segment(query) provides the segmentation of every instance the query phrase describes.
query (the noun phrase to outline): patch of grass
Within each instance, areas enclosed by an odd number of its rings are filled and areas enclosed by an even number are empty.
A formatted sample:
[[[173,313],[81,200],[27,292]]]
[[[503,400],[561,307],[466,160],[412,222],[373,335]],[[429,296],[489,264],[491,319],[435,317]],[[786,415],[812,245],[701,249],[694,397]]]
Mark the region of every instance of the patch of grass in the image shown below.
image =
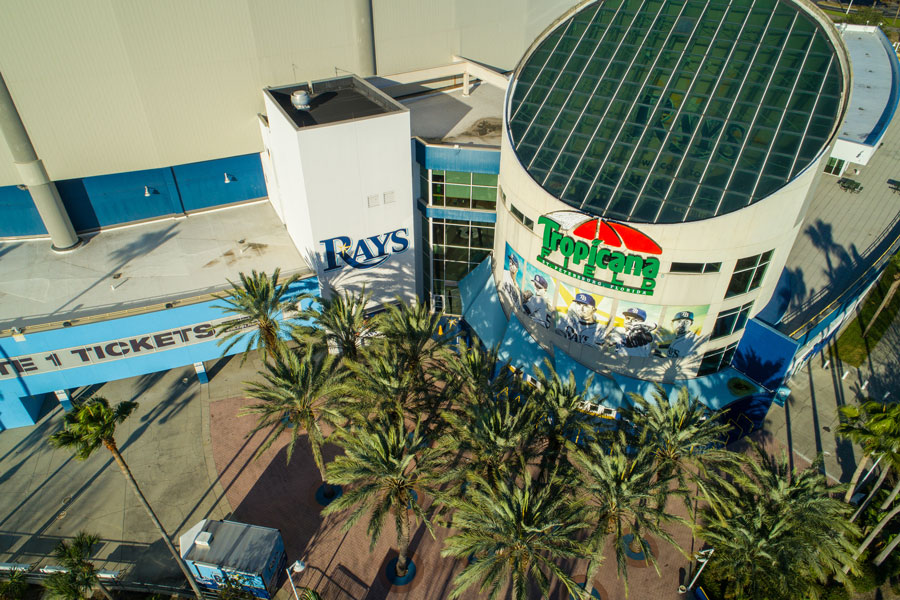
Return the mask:
[[[822,9],[835,23],[848,22],[858,24],[866,24],[866,20],[872,25],[879,25],[883,27],[900,27],[900,19],[886,16],[879,11],[864,6],[859,12],[853,11],[848,15],[842,10],[838,10]]]
[[[900,261],[896,255],[891,260],[881,277],[862,304],[858,315],[839,337],[837,341],[837,354],[845,364],[860,367],[868,356],[868,349],[874,348],[892,323],[900,310],[900,288],[894,295],[890,302],[883,310],[868,333],[864,340],[862,336],[863,332],[891,287],[896,275],[900,276]]]

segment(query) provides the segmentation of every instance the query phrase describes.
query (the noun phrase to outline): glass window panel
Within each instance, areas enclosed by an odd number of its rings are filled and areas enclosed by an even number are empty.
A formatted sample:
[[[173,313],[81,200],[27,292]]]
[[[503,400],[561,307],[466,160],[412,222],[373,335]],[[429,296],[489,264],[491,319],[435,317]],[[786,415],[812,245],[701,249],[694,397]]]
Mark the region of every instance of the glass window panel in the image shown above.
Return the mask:
[[[468,248],[460,248],[451,246],[447,246],[445,256],[446,260],[459,261],[468,261]]]
[[[470,202],[471,187],[462,185],[458,185],[448,184],[446,187],[446,205],[450,207],[469,208]]]
[[[495,174],[490,174],[472,173],[472,183],[475,185],[492,186],[496,186],[498,182],[498,176]]]
[[[455,262],[447,261],[445,264],[445,279],[456,282],[462,279],[470,271],[470,265],[466,262]]]
[[[494,229],[486,227],[472,227],[471,232],[471,246],[474,248],[482,248],[489,249],[493,248],[494,242]]]
[[[469,233],[470,229],[468,226],[452,225],[446,225],[446,243],[449,244],[459,246],[468,246],[469,242]]]

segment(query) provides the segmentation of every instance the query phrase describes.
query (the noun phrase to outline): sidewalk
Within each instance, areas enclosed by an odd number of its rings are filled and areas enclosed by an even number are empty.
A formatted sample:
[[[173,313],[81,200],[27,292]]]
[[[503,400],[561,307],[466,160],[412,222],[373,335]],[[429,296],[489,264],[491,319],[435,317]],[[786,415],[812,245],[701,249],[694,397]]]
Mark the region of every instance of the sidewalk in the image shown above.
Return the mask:
[[[855,404],[866,397],[878,400],[897,401],[900,397],[900,332],[900,322],[895,321],[870,354],[868,361],[859,368],[843,364],[835,354],[833,344],[829,346],[827,352],[815,357],[787,383],[793,392],[783,409],[773,404],[767,416],[764,432],[770,434],[777,448],[792,449],[795,457],[811,462],[819,452],[823,454],[826,473],[833,481],[849,481],[860,457],[859,450],[852,443],[837,436],[838,408],[846,404]]]

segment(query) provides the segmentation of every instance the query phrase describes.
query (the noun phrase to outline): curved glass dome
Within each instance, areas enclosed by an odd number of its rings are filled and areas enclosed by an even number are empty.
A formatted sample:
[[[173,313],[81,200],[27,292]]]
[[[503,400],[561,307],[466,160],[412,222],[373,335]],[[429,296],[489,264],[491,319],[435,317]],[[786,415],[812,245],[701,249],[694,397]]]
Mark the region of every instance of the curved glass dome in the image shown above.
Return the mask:
[[[839,58],[822,28],[800,8],[787,0],[605,0],[589,5],[558,25],[520,64],[507,110],[509,134],[520,162],[544,189],[572,207],[607,218],[643,223],[672,223],[697,220],[729,213],[762,199],[790,181],[819,154],[830,135],[841,107],[842,78]]]

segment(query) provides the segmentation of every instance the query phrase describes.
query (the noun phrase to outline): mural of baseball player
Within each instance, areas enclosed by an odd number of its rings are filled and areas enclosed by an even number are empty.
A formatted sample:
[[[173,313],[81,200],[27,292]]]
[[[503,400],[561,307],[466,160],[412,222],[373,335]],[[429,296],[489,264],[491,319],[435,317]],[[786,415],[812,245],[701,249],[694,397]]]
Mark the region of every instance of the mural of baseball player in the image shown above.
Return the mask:
[[[555,295],[556,284],[553,279],[537,269],[529,263],[526,268],[526,273],[522,296],[522,307],[527,315],[535,322],[548,329],[553,325],[555,313],[552,306]]]
[[[656,350],[658,343],[656,332],[658,325],[654,320],[648,319],[648,310],[655,314],[653,318],[658,318],[659,307],[652,306],[626,305],[620,302],[619,311],[616,321],[616,326],[610,334],[608,343],[613,347],[617,355],[624,356],[649,357]]]
[[[555,332],[568,340],[589,346],[600,348],[605,337],[605,332],[608,322],[608,312],[598,311],[597,296],[586,292],[575,289],[570,290],[567,286],[560,285],[560,305],[568,298],[572,298],[565,309],[565,314],[558,317]],[[601,302],[612,303],[607,299],[600,297]]]
[[[505,295],[508,302],[510,302],[513,311],[518,310],[522,305],[522,285],[524,261],[522,257],[512,249],[510,245],[506,243],[506,249],[504,267],[504,271],[501,286],[501,292]]]
[[[708,310],[708,306],[684,306],[680,307],[672,307],[666,312],[673,315],[670,321],[672,327],[664,331],[659,335],[663,341],[660,345],[661,354],[671,359],[682,359],[696,354],[703,341],[699,335]]]

